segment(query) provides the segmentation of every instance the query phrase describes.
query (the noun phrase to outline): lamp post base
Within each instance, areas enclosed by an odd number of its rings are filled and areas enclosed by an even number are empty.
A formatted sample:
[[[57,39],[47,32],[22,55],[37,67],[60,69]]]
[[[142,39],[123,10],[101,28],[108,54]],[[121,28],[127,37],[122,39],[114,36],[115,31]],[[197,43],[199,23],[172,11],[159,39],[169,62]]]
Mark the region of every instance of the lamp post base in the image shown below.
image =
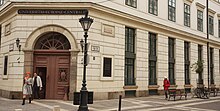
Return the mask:
[[[89,111],[88,108],[88,104],[87,106],[88,102],[88,92],[85,88],[85,90],[81,89],[80,94],[81,92],[81,98],[80,105],[78,111]]]
[[[80,106],[78,110],[79,111],[89,111],[88,108],[88,106]]]

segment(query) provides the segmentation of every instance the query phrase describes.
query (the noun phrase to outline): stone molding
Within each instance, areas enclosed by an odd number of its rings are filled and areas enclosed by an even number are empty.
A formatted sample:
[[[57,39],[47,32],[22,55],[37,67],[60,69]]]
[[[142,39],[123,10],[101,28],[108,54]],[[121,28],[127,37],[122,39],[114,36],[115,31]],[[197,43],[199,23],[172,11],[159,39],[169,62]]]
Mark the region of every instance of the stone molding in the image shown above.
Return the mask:
[[[205,8],[205,6],[204,5],[199,3],[200,2],[196,2],[197,9],[198,8],[204,10]]]
[[[160,86],[158,85],[149,85],[148,88],[150,90],[158,89]]]
[[[137,86],[124,86],[122,87],[126,90],[135,90],[139,87]]]
[[[34,48],[34,46],[37,41],[42,33],[51,32],[51,31],[60,33],[64,35],[69,41],[71,45],[71,50],[75,51],[79,51],[79,48],[78,48],[76,40],[72,33],[65,28],[61,26],[52,24],[48,25],[42,26],[33,31],[29,36],[26,41],[25,46],[25,50],[33,50]]]

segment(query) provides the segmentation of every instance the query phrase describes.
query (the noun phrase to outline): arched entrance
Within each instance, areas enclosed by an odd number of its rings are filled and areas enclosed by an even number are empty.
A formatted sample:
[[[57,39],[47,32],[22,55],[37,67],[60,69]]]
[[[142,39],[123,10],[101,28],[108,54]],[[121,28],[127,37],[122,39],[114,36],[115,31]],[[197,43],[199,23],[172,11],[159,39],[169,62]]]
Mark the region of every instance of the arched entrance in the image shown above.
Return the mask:
[[[43,85],[43,89],[40,94],[41,98],[52,99],[62,99],[67,98],[68,92],[69,94],[70,80],[70,53],[69,49],[71,49],[71,47],[70,43],[66,37],[62,34],[57,32],[47,32],[40,36],[36,43],[34,47],[34,61],[33,59],[34,72],[36,72],[41,76]]]

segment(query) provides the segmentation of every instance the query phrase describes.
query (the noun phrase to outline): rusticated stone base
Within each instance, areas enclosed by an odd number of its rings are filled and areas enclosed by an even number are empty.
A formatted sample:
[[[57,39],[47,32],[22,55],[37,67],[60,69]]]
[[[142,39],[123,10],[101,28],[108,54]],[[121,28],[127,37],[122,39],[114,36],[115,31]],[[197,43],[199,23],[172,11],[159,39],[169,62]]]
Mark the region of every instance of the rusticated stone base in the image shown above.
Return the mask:
[[[0,96],[5,98],[14,99],[21,99],[22,97],[22,92],[17,92],[19,91],[15,92],[17,91],[8,91],[0,89]]]
[[[119,95],[123,95],[121,96],[124,97],[124,93],[122,91],[120,92],[108,92],[108,99],[115,99],[119,98]]]
[[[73,93],[69,93],[68,100],[71,100],[72,102],[74,95],[73,97]]]
[[[164,90],[158,90],[158,95],[164,95],[164,93],[165,95]]]
[[[145,97],[149,95],[149,94],[148,90],[138,90],[140,91],[136,91],[136,96],[139,97]]]

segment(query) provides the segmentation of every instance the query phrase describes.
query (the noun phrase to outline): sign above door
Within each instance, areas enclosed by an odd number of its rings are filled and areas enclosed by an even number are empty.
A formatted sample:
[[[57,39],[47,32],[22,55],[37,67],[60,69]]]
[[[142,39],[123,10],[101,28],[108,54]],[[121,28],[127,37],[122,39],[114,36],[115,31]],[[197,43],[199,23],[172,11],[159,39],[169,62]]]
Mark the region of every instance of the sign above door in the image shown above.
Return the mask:
[[[54,15],[84,15],[89,12],[88,11],[87,9],[71,9],[73,10],[69,9],[67,10],[65,9],[19,9],[18,12],[18,14],[39,14]]]

